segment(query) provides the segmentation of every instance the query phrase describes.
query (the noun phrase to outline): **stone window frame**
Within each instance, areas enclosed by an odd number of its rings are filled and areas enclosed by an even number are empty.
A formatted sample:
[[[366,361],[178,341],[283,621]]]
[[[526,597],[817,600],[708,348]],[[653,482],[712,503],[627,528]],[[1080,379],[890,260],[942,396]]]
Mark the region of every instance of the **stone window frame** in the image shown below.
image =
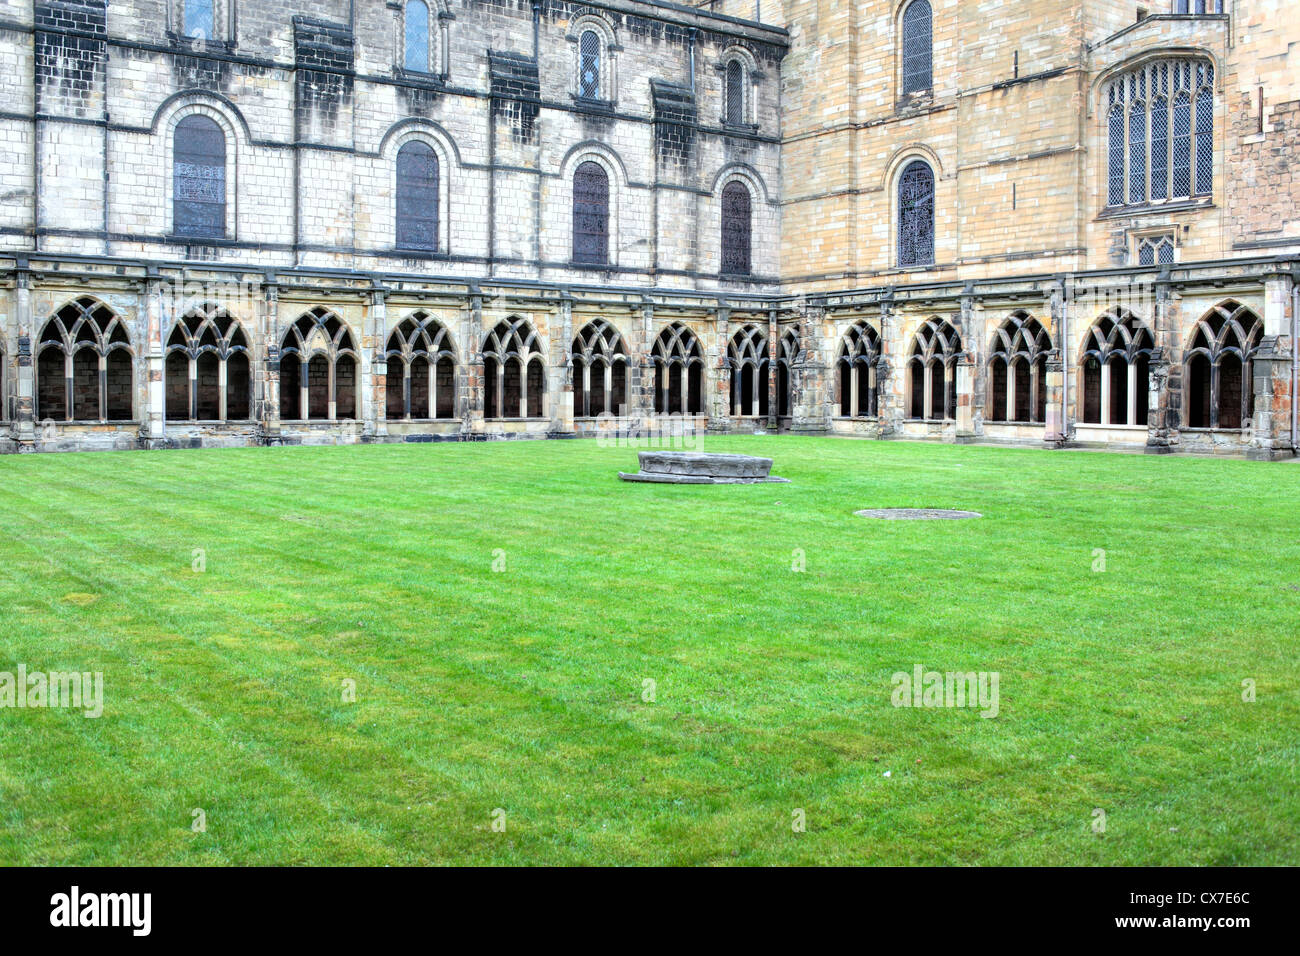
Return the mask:
[[[778,417],[793,417],[794,379],[794,369],[803,357],[804,351],[802,344],[801,327],[796,324],[786,328],[780,338],[780,345],[776,362],[778,381]],[[780,411],[783,406],[785,411]]]
[[[203,302],[190,305],[172,323],[164,345],[164,414],[166,418],[167,370],[168,359],[176,352],[188,358],[188,414],[182,418],[168,419],[180,422],[211,422],[220,423],[253,421],[254,361],[251,345],[252,339],[240,319],[219,304]],[[219,413],[216,419],[202,419],[198,418],[197,363],[204,354],[210,352],[216,355],[219,365],[219,381],[226,381],[225,387],[219,390]],[[229,388],[227,373],[229,359],[242,353],[247,361],[249,378],[248,417],[232,419],[228,417]],[[229,319],[231,324],[223,334],[217,322],[220,318]],[[208,329],[213,332],[214,344],[204,343]],[[189,322],[198,319],[196,328],[190,330]]]
[[[912,336],[911,347],[908,353],[905,392],[907,407],[907,419],[911,421],[934,421],[951,422],[955,420],[957,405],[956,378],[957,366],[965,355],[961,334],[952,318],[935,315],[927,319]],[[939,415],[934,414],[934,387],[937,383],[943,406]],[[918,391],[921,397],[921,413],[917,415],[916,398]],[[940,374],[939,381],[935,381],[936,367]]]
[[[390,198],[385,208],[391,218],[386,224],[386,231],[379,232],[378,236],[385,236],[393,257],[405,259],[432,259],[449,257],[453,251],[451,214],[453,185],[459,186],[459,154],[449,135],[427,121],[407,119],[401,121],[386,133],[380,147],[380,155],[385,166]],[[413,140],[420,140],[433,148],[439,166],[438,189],[438,227],[437,248],[433,251],[398,248],[396,238],[397,216],[397,156],[403,146]]]
[[[429,20],[427,49],[428,59],[427,70],[413,69],[407,65],[406,10],[409,0],[389,0],[387,5],[393,14],[393,51],[392,58],[394,74],[408,78],[431,80],[444,84],[449,80],[451,71],[450,29],[455,16],[446,0],[419,0],[427,7]]]
[[[286,355],[296,357],[299,365],[299,417],[288,421],[300,422],[327,421],[356,421],[361,419],[362,375],[361,352],[357,345],[358,339],[348,322],[335,311],[325,306],[316,306],[303,312],[288,325],[281,336],[278,357],[280,376],[277,389],[280,394],[280,408],[283,409],[283,363]],[[329,364],[329,392],[327,400],[327,412],[325,418],[313,417],[310,413],[310,398],[303,404],[304,393],[309,393],[309,372],[311,361],[322,354]],[[354,365],[354,415],[342,419],[337,416],[338,392],[337,372],[339,360],[346,357],[351,359]],[[311,330],[305,336],[298,326],[307,320]],[[330,320],[338,323],[338,328],[331,336],[328,327]],[[324,347],[317,345],[317,329],[325,340]]]
[[[559,188],[556,192],[556,202],[562,204],[563,213],[557,219],[563,230],[563,247],[568,267],[581,270],[611,271],[619,267],[623,216],[621,212],[627,186],[627,179],[621,158],[605,144],[591,141],[574,146],[561,166]],[[605,169],[609,187],[608,220],[608,251],[607,262],[603,264],[577,262],[573,259],[574,241],[573,229],[574,177],[579,167],[588,161],[597,163]]]
[[[602,401],[603,414],[623,415],[614,403],[619,391],[614,384],[615,368],[621,366],[623,370],[622,392],[623,406],[628,404],[631,361],[624,339],[617,329],[607,319],[596,317],[584,322],[574,337],[569,354],[573,377],[574,413],[575,419],[594,419],[602,413],[591,414],[592,403],[591,398],[596,392],[592,382],[593,375],[600,369],[601,379],[599,389]]]
[[[1171,0],[1170,10],[1173,15],[1186,16],[1197,16],[1218,15],[1227,13],[1227,0]]]
[[[653,369],[653,406],[655,415],[681,414],[685,417],[703,416],[706,410],[704,353],[700,338],[690,327],[681,322],[673,321],[664,326],[656,336],[652,346],[650,358]],[[679,411],[673,412],[672,370],[680,367],[677,395]]]
[[[385,421],[418,422],[451,421],[460,420],[458,391],[456,382],[461,366],[454,338],[447,322],[439,316],[424,309],[415,309],[400,317],[385,338],[385,349],[381,356],[386,368],[394,359],[402,363],[403,416],[395,419],[388,414],[387,394],[383,409]],[[428,410],[434,412],[431,417],[412,415],[411,394],[408,384],[412,378],[411,370],[415,361],[424,361],[429,369]],[[445,361],[450,361],[452,369],[452,406],[450,416],[441,416],[437,380],[438,367]],[[386,390],[393,387],[392,376],[386,373]],[[408,335],[405,330],[409,328],[413,331]]]
[[[187,8],[187,4],[192,0],[168,0],[167,19],[170,37],[178,44],[183,44],[202,49],[209,45],[228,48],[232,48],[236,45],[238,4],[233,0],[211,0],[213,11],[213,35],[208,37],[192,37],[185,31]]]
[[[1077,414],[1081,425],[1114,426],[1145,426],[1149,421],[1149,396],[1150,362],[1157,352],[1154,335],[1150,325],[1132,311],[1121,307],[1104,312],[1085,331],[1077,365],[1078,387]],[[1126,406],[1123,421],[1112,421],[1112,406],[1114,366],[1120,364],[1124,367]],[[1093,388],[1097,389],[1098,408],[1097,421],[1090,421],[1088,415],[1088,400]],[[1088,369],[1090,362],[1096,362],[1097,371],[1095,385],[1091,384]],[[1138,397],[1146,395],[1145,400],[1139,404]],[[1148,422],[1138,421],[1142,417],[1148,417]]]
[[[873,421],[880,419],[880,403],[884,373],[887,367],[882,351],[882,341],[878,329],[866,318],[858,318],[849,323],[839,338],[835,364],[835,418],[847,420],[862,420]],[[866,371],[866,388],[862,387],[862,370]]]
[[[935,268],[938,258],[938,195],[940,178],[936,164],[930,156],[915,152],[910,152],[898,158],[893,165],[892,180],[892,204],[894,215],[893,241],[894,245],[894,263],[897,268],[907,270],[922,270]],[[929,173],[931,188],[931,205],[929,226],[931,253],[928,261],[905,261],[903,235],[907,224],[904,217],[903,198],[904,178],[914,169],[923,165]]]
[[[1041,426],[1046,424],[1047,362],[1059,358],[1060,352],[1055,346],[1047,324],[1026,310],[1016,310],[1000,323],[991,336],[986,367],[988,382],[985,420],[990,423]],[[1028,419],[1016,418],[1016,384],[1012,371],[1022,360],[1028,365],[1030,377]],[[1006,367],[1001,402],[999,407],[994,368],[999,360]]]
[[[569,92],[573,101],[580,104],[596,105],[612,109],[618,104],[618,54],[623,51],[613,25],[604,17],[594,12],[587,12],[572,21],[565,39],[573,47],[572,62],[569,81]],[[600,42],[600,58],[598,83],[599,96],[582,96],[583,85],[581,77],[583,56],[582,49],[582,36],[589,32],[595,32]]]
[[[902,0],[897,4],[893,23],[895,32],[896,68],[895,79],[899,102],[905,103],[911,100],[933,97],[935,88],[934,73],[934,4],[929,0]],[[908,37],[907,28],[907,15],[914,8],[919,9],[919,4],[925,4],[929,9],[929,27],[928,84],[911,90],[907,90],[907,79],[906,50]]]
[[[1223,72],[1217,58],[1208,49],[1160,49],[1140,54],[1102,72],[1094,83],[1096,108],[1095,137],[1101,162],[1097,163],[1101,215],[1122,215],[1134,209],[1192,207],[1213,204],[1216,191],[1222,187],[1225,93]],[[1180,139],[1187,140],[1186,178],[1189,184],[1186,193],[1178,188]],[[1186,97],[1187,133],[1179,134],[1179,115],[1181,98]],[[1134,183],[1141,181],[1141,199],[1134,198]],[[1141,133],[1141,140],[1134,139],[1135,130]],[[1207,96],[1209,106],[1200,106]]]
[[[164,130],[164,196],[165,234],[170,242],[188,245],[206,245],[216,243],[230,243],[238,240],[238,175],[239,155],[248,147],[241,123],[234,122],[225,110],[206,97],[198,99],[186,95],[171,104],[169,110],[155,122],[155,128]],[[183,236],[177,233],[174,215],[175,129],[181,121],[190,115],[203,115],[213,120],[221,127],[226,139],[225,212],[226,223],[225,234],[222,238],[203,238]]]
[[[1257,311],[1235,299],[1225,299],[1204,312],[1189,331],[1182,357],[1183,367],[1183,421],[1187,429],[1232,433],[1245,433],[1254,423],[1253,360],[1261,348],[1264,332],[1264,320]],[[1219,425],[1221,415],[1220,396],[1223,359],[1234,356],[1241,364],[1242,402],[1240,424],[1237,428]],[[1210,379],[1208,383],[1209,421],[1202,425],[1192,425],[1191,388],[1194,377],[1193,362],[1202,357],[1210,367]],[[1222,322],[1217,332],[1213,325],[1215,318]],[[1250,317],[1249,326],[1241,321],[1244,317]]]
[[[124,318],[100,298],[92,295],[80,295],[65,302],[52,312],[41,326],[33,348],[34,417],[38,421],[49,420],[64,424],[138,423],[136,356]],[[73,390],[75,360],[77,353],[88,350],[95,353],[99,377],[97,403],[99,415],[95,418],[74,418],[76,406]],[[50,350],[58,351],[64,358],[64,416],[60,421],[43,416],[40,406],[41,382],[41,357]],[[131,372],[131,418],[108,418],[107,365],[112,353],[125,350]],[[91,332],[87,338],[82,336],[83,329]],[[54,338],[47,337],[50,330],[56,333]]]
[[[711,196],[716,206],[713,212],[711,223],[703,241],[707,247],[716,249],[718,254],[717,273],[720,279],[752,280],[754,276],[760,274],[759,264],[760,241],[769,222],[767,218],[772,202],[769,196],[766,183],[758,171],[745,164],[731,164],[720,170],[713,183]],[[723,223],[723,193],[731,183],[741,183],[750,193],[750,269],[748,273],[730,273],[723,270],[723,250],[724,246]],[[718,232],[715,236],[711,231],[716,224]]]
[[[517,314],[511,314],[483,333],[480,353],[484,387],[483,415],[485,421],[538,421],[547,418],[547,346],[531,321]],[[512,361],[518,365],[520,386],[519,411],[525,413],[520,415],[502,415],[505,398],[505,370]],[[532,414],[531,396],[527,386],[530,369],[535,362],[541,365],[539,404],[537,416]],[[497,392],[491,409],[498,414],[488,416],[487,390],[490,386]],[[488,359],[493,360],[496,371],[493,376],[488,376]]]
[[[1132,245],[1131,261],[1133,265],[1155,267],[1174,264],[1179,261],[1180,245],[1178,241],[1179,231],[1171,225],[1157,229],[1147,229],[1131,233]],[[1150,251],[1151,262],[1144,262],[1142,258]],[[1169,257],[1160,258],[1166,249]]]
[[[731,336],[727,345],[727,363],[730,373],[729,413],[735,418],[767,418],[769,413],[769,393],[772,368],[767,328],[751,323],[745,323]],[[750,385],[751,399],[749,409],[743,406],[743,386],[746,373],[752,376]]]
[[[720,124],[725,128],[756,134],[760,126],[758,110],[761,80],[766,76],[759,68],[753,53],[742,45],[731,45],[724,50],[715,67],[720,79]],[[741,70],[741,104],[739,121],[733,121],[731,110],[731,95],[729,71],[734,63]]]

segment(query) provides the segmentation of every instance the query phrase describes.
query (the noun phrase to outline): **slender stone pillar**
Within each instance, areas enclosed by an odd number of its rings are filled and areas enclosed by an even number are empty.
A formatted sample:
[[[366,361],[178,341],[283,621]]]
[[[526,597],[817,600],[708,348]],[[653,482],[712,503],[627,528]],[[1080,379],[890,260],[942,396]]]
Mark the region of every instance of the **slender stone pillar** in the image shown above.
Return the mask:
[[[17,364],[17,381],[14,415],[14,437],[20,452],[28,452],[36,450],[35,413],[35,371],[32,345],[33,331],[33,322],[30,274],[26,268],[26,259],[20,256],[16,276],[15,300],[16,304],[13,326],[16,330]]]
[[[143,348],[146,379],[146,407],[141,410],[141,440],[146,447],[152,447],[166,442],[165,362],[164,341],[168,328],[176,317],[174,313],[181,299],[179,288],[166,296],[165,281],[151,266],[145,284],[146,341]],[[197,418],[197,409],[191,409],[192,416]],[[192,396],[198,390],[191,388]]]
[[[278,285],[274,274],[269,272],[264,275],[261,304],[261,323],[264,360],[258,388],[261,399],[260,419],[262,424],[264,444],[277,445],[282,443],[280,389],[280,332],[278,314]],[[305,382],[307,370],[305,364],[300,367],[300,375]],[[299,413],[305,415],[306,409],[304,405]]]
[[[574,398],[573,363],[570,350],[574,335],[573,298],[566,294],[561,300],[558,316],[553,316],[551,354],[552,367],[550,376],[553,396],[550,431],[553,436],[572,436],[575,432],[574,419],[575,415]]]
[[[370,319],[371,388],[367,390],[364,410],[363,440],[385,440],[388,435],[387,408],[387,389],[394,384],[387,381],[387,360],[383,357],[386,350],[388,327],[387,304],[387,289],[377,285],[371,290]],[[430,394],[436,386],[436,368],[430,368]]]
[[[462,323],[462,350],[465,357],[464,370],[462,434],[467,437],[481,437],[485,431],[485,372],[482,348],[484,335],[483,323],[482,292],[476,287],[471,287],[468,307],[464,313]],[[498,382],[502,381],[504,370],[498,369]],[[502,411],[498,404],[498,415]]]
[[[1176,314],[1178,307],[1168,283],[1166,270],[1156,284],[1154,308],[1154,327],[1155,348],[1149,362],[1150,392],[1148,402],[1148,435],[1145,450],[1147,454],[1170,454],[1177,448],[1180,419],[1177,403],[1181,396],[1181,365],[1176,363]]]
[[[779,428],[779,374],[781,351],[781,342],[777,310],[769,310],[768,322],[768,428],[775,433]],[[756,380],[756,393],[758,385]]]
[[[712,387],[709,391],[706,409],[708,416],[707,431],[713,433],[723,433],[731,431],[734,427],[733,410],[731,406],[732,376],[737,373],[730,365],[730,322],[731,310],[720,301],[716,314],[715,327],[717,331],[718,353],[712,376],[708,376],[710,370],[706,368],[706,387],[708,377],[713,377]]]

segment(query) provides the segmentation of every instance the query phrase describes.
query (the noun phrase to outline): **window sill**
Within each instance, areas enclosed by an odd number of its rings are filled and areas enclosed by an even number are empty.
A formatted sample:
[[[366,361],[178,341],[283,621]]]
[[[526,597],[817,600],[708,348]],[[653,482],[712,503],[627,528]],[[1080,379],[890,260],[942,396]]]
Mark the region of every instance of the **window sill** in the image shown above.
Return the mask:
[[[608,272],[613,270],[613,266],[607,262],[600,263],[594,262],[584,262],[572,260],[567,263],[567,267],[580,270]]]
[[[617,106],[614,101],[596,98],[584,97],[577,94],[571,94],[572,101],[576,106],[586,110],[606,114],[613,115]]]
[[[1096,217],[1096,221],[1172,212],[1192,211],[1216,208],[1211,195],[1189,199],[1161,200],[1144,203],[1105,207]]]
[[[233,247],[238,240],[228,238],[224,235],[220,236],[197,236],[172,233],[164,236],[164,240],[170,243],[189,246],[204,246]]]
[[[394,77],[408,85],[438,91],[445,90],[447,76],[442,74],[412,70],[398,66],[394,68]]]
[[[1240,436],[1245,434],[1250,429],[1246,428],[1229,429],[1225,428],[1183,427],[1178,429],[1180,434],[1227,435],[1235,435]]]
[[[446,261],[449,257],[449,253],[438,250],[406,249],[398,247],[394,247],[390,254],[395,258],[412,259],[435,261]]]
[[[942,425],[955,424],[956,419],[936,419],[914,418],[904,420],[908,423],[912,424],[935,425]]]
[[[730,281],[751,282],[756,280],[752,271],[743,273],[737,272],[722,272],[718,274],[719,281]]]
[[[737,124],[728,122],[724,119],[720,120],[721,128],[727,133],[736,133],[746,135],[756,135],[759,131],[759,125],[746,123]]]
[[[483,421],[493,423],[542,423],[551,421],[546,417],[531,417],[529,418],[485,418]]]

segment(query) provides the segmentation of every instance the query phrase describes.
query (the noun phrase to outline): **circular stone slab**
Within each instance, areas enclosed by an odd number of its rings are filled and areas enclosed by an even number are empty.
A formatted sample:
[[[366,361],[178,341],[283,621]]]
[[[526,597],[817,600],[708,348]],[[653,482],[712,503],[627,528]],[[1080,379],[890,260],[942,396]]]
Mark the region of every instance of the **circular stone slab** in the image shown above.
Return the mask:
[[[983,514],[968,511],[937,509],[875,509],[855,511],[855,515],[859,517],[887,520],[954,520],[982,518]]]

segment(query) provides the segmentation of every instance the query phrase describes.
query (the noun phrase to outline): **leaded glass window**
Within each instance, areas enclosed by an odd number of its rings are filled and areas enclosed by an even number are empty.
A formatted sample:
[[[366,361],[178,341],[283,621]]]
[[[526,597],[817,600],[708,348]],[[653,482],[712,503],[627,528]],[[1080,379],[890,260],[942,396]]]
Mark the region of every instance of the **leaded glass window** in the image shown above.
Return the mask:
[[[928,0],[914,0],[904,12],[902,19],[902,69],[903,93],[907,94],[926,91],[932,88],[932,10]]]
[[[1160,264],[1173,264],[1175,260],[1175,243],[1172,235],[1162,235],[1161,236],[1147,237],[1140,241],[1138,249],[1138,264],[1146,266]]]
[[[728,62],[726,70],[726,122],[731,125],[742,125],[745,121],[745,111],[744,68],[738,60],[734,59]]]
[[[721,226],[722,244],[722,273],[732,275],[748,275],[751,271],[751,194],[744,184],[733,181],[724,188],[722,195],[722,222]]]
[[[184,117],[177,125],[174,136],[173,175],[173,207],[174,233],[180,236],[200,238],[224,238],[226,234],[226,150],[224,133],[214,120],[201,114]]]
[[[409,142],[402,146],[397,155],[396,222],[396,244],[398,248],[432,252],[438,250],[439,214],[439,166],[436,151],[428,144],[419,140]]]
[[[1164,60],[1144,66],[1113,81],[1106,94],[1108,148],[1107,203],[1112,206],[1207,196],[1213,192],[1214,166],[1214,68],[1209,62],[1196,60]]]
[[[602,45],[599,34],[590,30],[583,33],[580,41],[579,96],[588,99],[599,99],[601,94],[601,82],[600,78]]]
[[[573,187],[573,260],[577,263],[605,265],[609,260],[609,183],[607,173],[599,163],[589,161],[581,164],[575,172]]]
[[[899,181],[899,264],[903,266],[926,265],[933,264],[935,252],[935,182],[933,172],[928,164],[920,160],[911,162],[904,170]]]
[[[421,72],[430,72],[430,22],[428,6],[423,0],[408,0],[405,13],[405,50],[404,65],[407,70]]]
[[[186,36],[203,39],[211,39],[214,35],[214,17],[213,0],[184,0],[184,32]]]
[[[1223,0],[1174,0],[1172,12],[1182,14],[1214,14],[1223,12]]]

